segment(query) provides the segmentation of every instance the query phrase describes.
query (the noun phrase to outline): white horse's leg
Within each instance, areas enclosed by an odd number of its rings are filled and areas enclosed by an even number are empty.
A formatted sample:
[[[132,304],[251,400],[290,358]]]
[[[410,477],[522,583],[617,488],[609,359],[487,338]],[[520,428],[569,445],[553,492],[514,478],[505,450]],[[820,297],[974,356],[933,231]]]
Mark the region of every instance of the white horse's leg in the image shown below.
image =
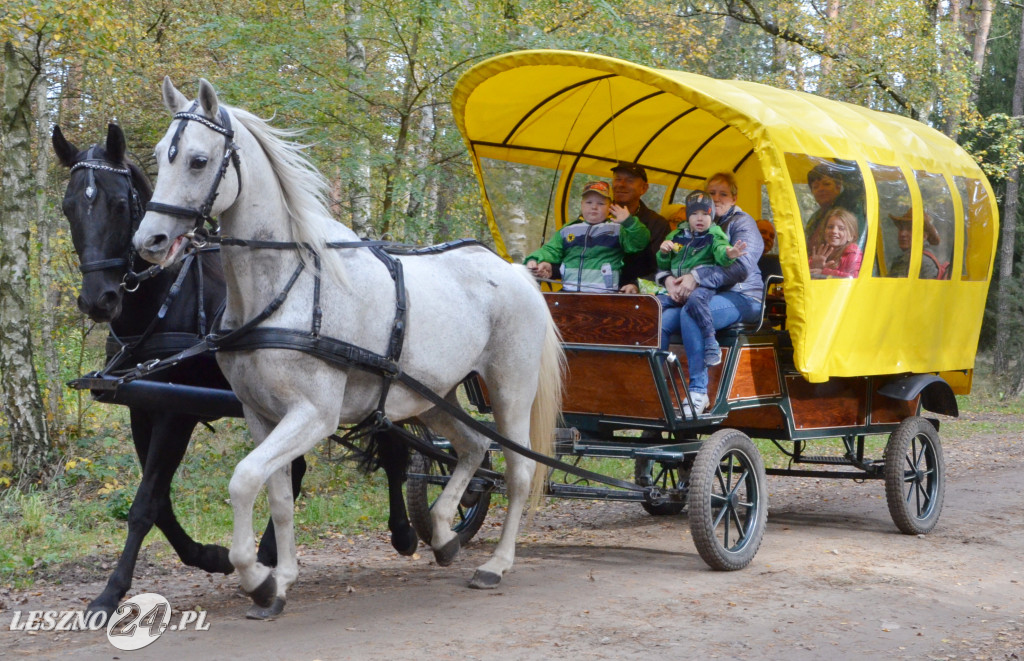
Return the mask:
[[[286,590],[297,578],[290,485],[284,489],[280,483],[288,480],[287,474],[281,472],[295,458],[304,454],[335,429],[326,420],[333,417],[322,414],[310,405],[291,409],[258,446],[237,465],[229,485],[229,491],[234,512],[234,534],[229,558],[239,574],[242,589],[249,594],[258,608],[251,610],[248,616],[260,618],[275,615],[283,609]],[[270,569],[257,561],[252,523],[253,504],[260,487],[276,473],[269,495],[278,543],[278,566],[282,576],[282,585],[278,586]],[[266,429],[261,421],[253,423],[256,416],[247,415],[251,431],[257,439],[257,428]],[[279,518],[287,503],[288,514],[283,518]]]
[[[449,439],[458,457],[458,462],[441,494],[431,508],[431,518],[433,526],[433,535],[430,544],[435,554],[435,558],[440,566],[449,566],[458,553],[460,545],[458,535],[450,528],[461,499],[477,469],[481,464],[489,444],[486,438],[473,432],[468,428],[446,414],[435,409],[419,416],[424,423],[433,431]],[[458,407],[457,399],[453,392],[446,399]]]
[[[274,526],[276,544],[278,551],[278,564],[273,570],[273,582],[276,586],[276,593],[269,607],[263,607],[254,604],[247,613],[248,619],[270,619],[281,613],[285,605],[287,591],[297,579],[298,569],[294,532],[294,503],[292,495],[291,470],[291,462],[269,476],[267,483],[268,501]]]
[[[270,575],[270,568],[258,569],[254,567],[257,563],[257,554],[252,522],[252,512],[255,499],[264,481],[261,473],[249,470],[239,471],[251,453],[237,465],[229,484],[229,494],[233,512],[233,537],[229,557],[231,563],[239,573],[243,590],[251,592]],[[246,409],[246,422],[255,445],[259,447],[273,428],[271,424]]]
[[[469,587],[480,589],[494,588],[499,584],[505,572],[512,568],[515,556],[515,544],[523,510],[529,497],[531,482],[537,463],[513,451],[503,450],[506,463],[505,478],[507,490],[508,506],[499,541],[491,558],[477,569]],[[515,415],[511,415],[507,408],[502,406],[492,396],[492,402],[497,429],[503,436],[525,447],[530,448],[529,419],[529,406],[518,406]]]

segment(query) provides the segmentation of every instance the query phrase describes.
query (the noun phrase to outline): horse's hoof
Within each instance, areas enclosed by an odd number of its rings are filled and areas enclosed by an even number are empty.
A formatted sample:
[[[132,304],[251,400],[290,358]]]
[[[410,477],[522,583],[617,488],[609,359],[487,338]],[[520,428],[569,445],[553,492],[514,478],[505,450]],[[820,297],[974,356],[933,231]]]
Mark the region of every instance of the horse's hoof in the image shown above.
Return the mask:
[[[411,556],[417,551],[419,540],[415,532],[410,526],[404,530],[392,532],[391,539],[392,546],[400,555],[407,556]]]
[[[438,565],[444,567],[450,566],[458,554],[460,549],[460,543],[459,538],[457,535],[440,549],[434,549],[435,559]]]
[[[276,580],[271,572],[267,577],[258,587],[248,594],[256,606],[264,608],[270,607],[275,600],[276,592]]]
[[[272,620],[282,613],[286,603],[285,599],[281,597],[275,597],[269,607],[261,607],[254,605],[247,610],[246,619],[261,620]]]
[[[492,589],[497,587],[500,583],[502,578],[501,575],[493,572],[480,570],[478,568],[469,584],[469,588],[478,589]]]
[[[118,602],[113,602],[105,601],[101,596],[91,602],[86,609],[86,620],[90,622],[95,612],[101,612],[105,613],[105,623],[113,615],[117,608]]]

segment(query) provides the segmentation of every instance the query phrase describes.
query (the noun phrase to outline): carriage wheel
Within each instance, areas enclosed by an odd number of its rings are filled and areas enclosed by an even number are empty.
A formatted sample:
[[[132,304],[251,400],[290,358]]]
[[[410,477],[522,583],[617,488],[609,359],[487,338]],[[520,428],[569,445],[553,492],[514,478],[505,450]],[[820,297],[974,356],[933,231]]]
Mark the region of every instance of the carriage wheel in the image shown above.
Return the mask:
[[[657,486],[665,493],[683,488],[689,476],[689,472],[682,469],[679,462],[666,462],[647,459],[635,459],[634,482],[640,486]],[[654,516],[677,515],[684,511],[686,503],[673,501],[656,503],[645,501],[640,503],[645,511]]]
[[[431,480],[415,477],[414,474],[445,477],[451,474],[451,467],[414,451],[411,458],[406,489],[408,512],[411,523],[420,539],[429,544],[433,534],[433,526],[430,511],[434,503],[440,495],[447,481],[442,484],[436,484]],[[471,492],[467,490],[463,495],[458,507],[452,530],[458,534],[461,545],[465,545],[476,535],[486,518],[491,498],[491,491]],[[491,468],[490,453],[486,453],[482,467],[487,469]],[[450,455],[455,456],[454,450],[449,450]]]
[[[689,495],[691,532],[700,555],[708,565],[717,570],[735,570],[744,568],[751,562],[761,543],[764,533],[768,506],[765,469],[759,451],[746,435],[736,430],[722,429],[707,439],[698,453],[692,470]]]
[[[944,460],[938,433],[932,424],[923,417],[916,416],[904,419],[890,437],[885,450],[884,475],[888,507],[893,520],[901,532],[910,535],[929,533],[936,525],[943,505],[945,487]]]

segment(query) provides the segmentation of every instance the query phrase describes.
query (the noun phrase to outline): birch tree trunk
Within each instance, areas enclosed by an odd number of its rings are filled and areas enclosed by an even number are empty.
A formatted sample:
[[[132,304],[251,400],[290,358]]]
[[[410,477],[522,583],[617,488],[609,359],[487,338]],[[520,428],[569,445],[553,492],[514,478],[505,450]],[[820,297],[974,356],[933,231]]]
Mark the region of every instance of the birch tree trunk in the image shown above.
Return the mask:
[[[30,234],[36,208],[31,153],[31,91],[36,71],[27,56],[8,42],[4,48],[3,117],[0,126],[0,166],[3,194],[0,212],[0,372],[4,415],[7,421],[12,459],[22,487],[39,481],[45,474],[51,452],[43,411],[42,399],[33,362],[33,344],[31,334]]]
[[[39,294],[42,310],[40,331],[45,375],[45,407],[47,424],[52,440],[59,449],[66,446],[66,427],[63,414],[63,386],[60,361],[57,348],[57,319],[59,311],[59,292],[53,277],[56,267],[52,252],[53,248],[54,223],[47,213],[47,191],[50,150],[46,148],[49,138],[48,105],[48,86],[45,74],[41,74],[35,86],[36,143],[39,147],[36,156],[36,222],[39,246],[38,269]]]
[[[352,181],[348,187],[352,229],[360,236],[367,236],[371,231],[372,201],[371,188],[370,147],[368,139],[358,132],[353,132],[351,149],[356,165]],[[366,72],[366,50],[360,35],[362,23],[362,0],[349,0],[345,5],[347,28],[345,32],[346,50],[346,58],[349,65],[359,72],[360,78],[358,82],[353,81],[353,88],[357,91],[361,88]]]

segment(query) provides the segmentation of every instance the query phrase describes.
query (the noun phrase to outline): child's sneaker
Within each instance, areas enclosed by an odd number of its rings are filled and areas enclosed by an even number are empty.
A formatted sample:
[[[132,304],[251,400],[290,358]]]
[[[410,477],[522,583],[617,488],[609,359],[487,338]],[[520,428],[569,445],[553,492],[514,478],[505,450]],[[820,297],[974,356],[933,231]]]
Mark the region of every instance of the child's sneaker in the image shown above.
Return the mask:
[[[689,392],[690,399],[693,403],[693,409],[690,408],[689,402],[684,401],[682,407],[683,416],[687,419],[694,419],[702,414],[707,407],[709,399],[707,393],[695,392]]]
[[[714,337],[705,338],[704,353],[705,364],[708,366],[713,366],[722,363],[721,348]]]

